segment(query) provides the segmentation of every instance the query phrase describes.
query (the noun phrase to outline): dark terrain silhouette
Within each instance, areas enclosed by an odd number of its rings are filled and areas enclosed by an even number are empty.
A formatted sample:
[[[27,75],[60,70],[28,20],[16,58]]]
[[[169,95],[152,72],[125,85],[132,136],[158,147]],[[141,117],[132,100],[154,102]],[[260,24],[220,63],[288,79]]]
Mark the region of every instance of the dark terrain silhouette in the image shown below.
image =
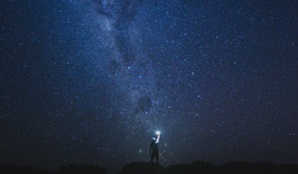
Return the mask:
[[[135,162],[127,165],[123,167],[123,169],[117,174],[298,174],[298,164],[292,165],[277,165],[269,163],[258,163],[236,162],[231,162],[218,166],[213,165],[211,162],[197,161],[190,164],[185,164],[173,165],[165,167],[156,164],[141,162]]]
[[[1,164],[0,167],[0,173],[3,174],[21,174],[25,173],[28,174],[26,173],[35,174],[54,174],[54,172],[46,171],[47,170],[38,169],[32,166],[25,166],[17,165],[5,164]]]
[[[298,174],[298,164],[286,164],[278,165],[270,163],[265,163],[261,162],[259,163],[237,162],[231,162],[218,166],[213,165],[211,162],[200,161],[196,161],[189,164],[180,164],[176,165],[164,166],[154,163],[148,162],[133,162],[124,166],[118,174]],[[19,173],[21,174],[25,173],[36,174],[108,174],[107,169],[99,167],[95,165],[77,165],[79,164],[62,165],[56,172],[39,169],[32,166],[22,166],[18,165],[2,164],[0,167],[0,174],[15,174]]]
[[[0,165],[0,173],[3,174],[107,174],[107,172],[105,168],[102,168],[95,165],[88,165],[90,164],[83,165],[72,164],[68,165],[63,165],[59,167],[58,171],[55,172],[38,169],[32,166],[28,166],[10,165]]]
[[[105,168],[102,168],[95,165],[88,165],[90,164],[83,165],[72,164],[65,166],[66,165],[60,166],[60,167],[56,173],[61,174],[106,174],[107,172]]]

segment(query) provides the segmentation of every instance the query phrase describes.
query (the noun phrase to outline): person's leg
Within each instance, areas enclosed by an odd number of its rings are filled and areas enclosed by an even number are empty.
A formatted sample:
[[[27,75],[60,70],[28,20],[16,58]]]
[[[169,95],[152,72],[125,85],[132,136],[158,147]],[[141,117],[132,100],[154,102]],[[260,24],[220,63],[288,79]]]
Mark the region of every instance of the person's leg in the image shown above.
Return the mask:
[[[159,164],[159,154],[156,155],[157,164]]]

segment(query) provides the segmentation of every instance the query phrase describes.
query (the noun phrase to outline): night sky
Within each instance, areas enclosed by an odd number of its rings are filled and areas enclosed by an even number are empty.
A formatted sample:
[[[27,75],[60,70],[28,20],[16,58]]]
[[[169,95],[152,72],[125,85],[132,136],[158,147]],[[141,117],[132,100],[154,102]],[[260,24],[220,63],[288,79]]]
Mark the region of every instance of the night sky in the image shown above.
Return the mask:
[[[220,164],[232,161],[267,162],[278,164],[298,164],[298,158],[298,2],[293,0],[101,0],[2,0],[0,4],[0,51],[1,55],[0,76],[0,163],[31,165],[41,168],[56,171],[60,165],[73,163],[80,164],[93,164],[107,168],[109,173],[118,172],[125,165],[134,161],[150,162],[149,151],[150,141],[156,130],[161,130],[160,149],[160,163],[164,166],[192,162],[199,160]]]

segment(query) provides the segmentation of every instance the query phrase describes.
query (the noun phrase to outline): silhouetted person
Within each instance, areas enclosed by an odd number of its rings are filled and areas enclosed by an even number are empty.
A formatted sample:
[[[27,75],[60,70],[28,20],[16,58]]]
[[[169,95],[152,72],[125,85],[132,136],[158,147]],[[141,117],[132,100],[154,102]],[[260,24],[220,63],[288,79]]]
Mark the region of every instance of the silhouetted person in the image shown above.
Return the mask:
[[[156,159],[157,164],[159,164],[159,152],[158,145],[160,137],[160,132],[158,131],[155,133],[157,134],[157,138],[153,137],[151,141],[149,152],[150,152],[151,160],[151,162],[152,164],[155,157]]]

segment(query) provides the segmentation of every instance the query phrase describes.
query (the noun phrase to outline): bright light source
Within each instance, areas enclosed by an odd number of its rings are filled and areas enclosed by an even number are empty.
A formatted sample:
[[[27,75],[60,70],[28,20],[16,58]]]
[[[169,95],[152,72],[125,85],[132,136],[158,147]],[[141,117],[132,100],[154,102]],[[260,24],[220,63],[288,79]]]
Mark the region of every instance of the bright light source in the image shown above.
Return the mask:
[[[160,135],[162,133],[160,131],[156,131],[155,133],[156,135]]]

